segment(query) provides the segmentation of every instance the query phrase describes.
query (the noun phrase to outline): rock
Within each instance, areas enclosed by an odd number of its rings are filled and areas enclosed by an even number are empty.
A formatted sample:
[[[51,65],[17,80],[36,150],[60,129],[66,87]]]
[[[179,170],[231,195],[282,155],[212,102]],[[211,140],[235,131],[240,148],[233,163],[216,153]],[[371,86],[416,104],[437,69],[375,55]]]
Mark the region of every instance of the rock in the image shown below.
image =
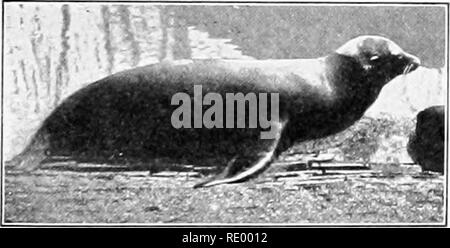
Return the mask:
[[[445,109],[443,105],[430,107],[420,112],[417,116],[417,122],[415,131],[410,136],[407,149],[413,161],[421,166],[423,171],[430,171],[444,173],[444,161],[445,139],[445,125],[444,127]]]

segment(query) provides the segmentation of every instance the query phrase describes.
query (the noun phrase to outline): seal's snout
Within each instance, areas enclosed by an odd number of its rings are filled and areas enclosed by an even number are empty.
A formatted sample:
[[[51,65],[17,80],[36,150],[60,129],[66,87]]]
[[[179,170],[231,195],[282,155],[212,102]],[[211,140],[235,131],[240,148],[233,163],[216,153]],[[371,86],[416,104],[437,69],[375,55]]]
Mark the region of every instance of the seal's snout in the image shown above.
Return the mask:
[[[419,58],[414,56],[412,56],[412,59],[413,63],[417,65],[418,66],[420,66],[421,62]]]
[[[413,71],[419,67],[421,63],[420,59],[417,57],[413,55],[406,53],[405,54],[409,61],[409,72]]]
[[[415,70],[420,66],[421,62],[419,58],[415,56],[405,52],[400,53],[402,54],[397,55],[398,61],[400,64],[399,63],[399,68],[403,68],[403,72],[401,74],[405,75]]]

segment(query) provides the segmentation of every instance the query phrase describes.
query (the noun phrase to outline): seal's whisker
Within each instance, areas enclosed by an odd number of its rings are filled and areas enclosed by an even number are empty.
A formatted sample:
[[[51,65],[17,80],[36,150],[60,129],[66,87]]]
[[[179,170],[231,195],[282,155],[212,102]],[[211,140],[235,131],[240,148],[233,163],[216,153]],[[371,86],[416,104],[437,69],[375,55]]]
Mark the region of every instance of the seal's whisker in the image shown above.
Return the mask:
[[[405,75],[409,73],[413,66],[412,64],[408,64],[404,69],[403,71],[403,75]]]

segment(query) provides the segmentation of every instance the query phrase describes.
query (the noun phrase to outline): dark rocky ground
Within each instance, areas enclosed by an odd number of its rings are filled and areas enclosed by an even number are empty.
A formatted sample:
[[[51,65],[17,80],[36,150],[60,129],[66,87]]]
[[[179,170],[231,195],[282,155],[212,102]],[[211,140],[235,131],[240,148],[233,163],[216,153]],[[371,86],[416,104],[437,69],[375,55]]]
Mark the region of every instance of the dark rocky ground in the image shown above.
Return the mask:
[[[299,176],[274,178],[276,172],[270,171],[253,180],[244,183],[207,188],[193,189],[192,186],[204,179],[195,173],[166,173],[150,175],[148,171],[93,171],[89,172],[65,170],[43,169],[27,173],[6,169],[4,221],[8,223],[187,223],[282,223],[298,224],[319,223],[379,223],[430,223],[439,224],[444,221],[444,176],[420,174],[417,166],[390,166],[372,167],[378,173],[371,175],[341,176],[333,179],[319,180],[313,183],[302,184],[307,176],[300,171]]]

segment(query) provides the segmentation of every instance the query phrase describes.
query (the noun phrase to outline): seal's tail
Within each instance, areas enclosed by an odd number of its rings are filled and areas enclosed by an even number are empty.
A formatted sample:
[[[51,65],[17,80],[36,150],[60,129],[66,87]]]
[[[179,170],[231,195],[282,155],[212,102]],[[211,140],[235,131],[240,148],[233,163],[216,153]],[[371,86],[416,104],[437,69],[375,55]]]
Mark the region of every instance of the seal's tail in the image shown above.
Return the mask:
[[[17,155],[12,159],[6,163],[7,166],[11,166],[15,169],[30,171],[38,168],[41,163],[46,157],[46,151],[49,147],[49,143],[48,136],[41,128],[34,136],[31,141],[22,152]]]

